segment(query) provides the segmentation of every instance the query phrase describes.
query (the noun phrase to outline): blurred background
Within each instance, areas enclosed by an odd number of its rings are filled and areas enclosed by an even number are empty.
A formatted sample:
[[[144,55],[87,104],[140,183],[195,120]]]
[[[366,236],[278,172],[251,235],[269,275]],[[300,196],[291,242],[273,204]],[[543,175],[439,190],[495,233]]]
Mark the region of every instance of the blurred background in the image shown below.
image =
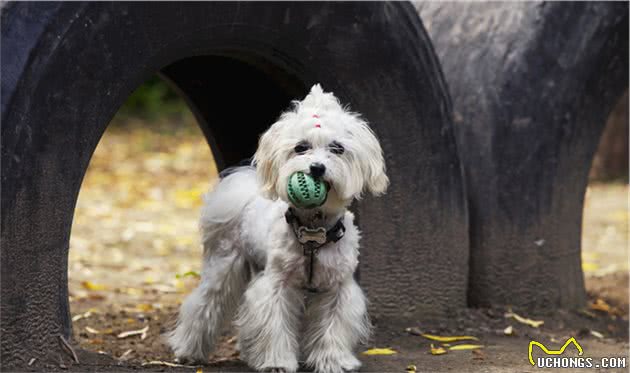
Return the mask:
[[[70,244],[69,271],[71,311],[77,340],[84,348],[105,352],[119,358],[148,360],[169,354],[159,337],[171,324],[178,305],[198,281],[201,255],[197,224],[203,194],[209,190],[217,176],[217,169],[210,150],[186,103],[156,75],[137,89],[114,117],[96,149],[83,182],[75,214]],[[611,114],[591,171],[583,218],[582,257],[587,289],[592,298],[603,297],[627,312],[628,270],[628,96],[627,92]],[[226,341],[216,353],[218,359],[234,355],[232,339],[226,334]],[[146,339],[120,338],[120,332],[143,333]]]

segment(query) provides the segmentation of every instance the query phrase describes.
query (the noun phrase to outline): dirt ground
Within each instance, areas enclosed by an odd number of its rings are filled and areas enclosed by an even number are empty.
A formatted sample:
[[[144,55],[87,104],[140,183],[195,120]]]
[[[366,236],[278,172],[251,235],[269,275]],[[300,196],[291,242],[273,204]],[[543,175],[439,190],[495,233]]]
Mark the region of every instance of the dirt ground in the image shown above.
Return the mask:
[[[94,371],[250,371],[238,359],[234,338],[227,332],[218,350],[206,366],[176,366],[161,336],[172,324],[178,305],[198,281],[201,251],[197,231],[197,219],[202,196],[216,176],[216,169],[209,150],[196,126],[189,117],[175,126],[170,123],[119,122],[109,128],[93,157],[80,194],[72,233],[69,264],[70,296],[75,345],[98,354],[99,358],[80,353],[81,365],[65,364],[42,367],[48,370]],[[362,356],[363,371],[384,372],[403,372],[408,365],[415,365],[418,371],[488,372],[511,371],[535,371],[528,361],[527,350],[530,339],[540,341],[550,348],[558,348],[571,336],[576,337],[584,349],[584,356],[628,356],[628,184],[593,184],[587,191],[583,238],[583,265],[590,302],[583,311],[542,317],[521,315],[528,318],[544,320],[544,325],[536,328],[505,317],[506,309],[464,311],[433,330],[423,329],[421,325],[393,325],[377,320],[377,332],[369,346],[362,346],[362,350],[387,347],[397,351],[392,355]],[[454,343],[449,346],[406,332],[408,327],[441,335],[472,335],[480,340]],[[483,345],[480,349],[455,351],[447,348],[461,343]],[[449,352],[441,355],[432,355],[430,343]],[[33,370],[43,369],[34,361]],[[508,335],[505,329],[510,326],[513,332]]]

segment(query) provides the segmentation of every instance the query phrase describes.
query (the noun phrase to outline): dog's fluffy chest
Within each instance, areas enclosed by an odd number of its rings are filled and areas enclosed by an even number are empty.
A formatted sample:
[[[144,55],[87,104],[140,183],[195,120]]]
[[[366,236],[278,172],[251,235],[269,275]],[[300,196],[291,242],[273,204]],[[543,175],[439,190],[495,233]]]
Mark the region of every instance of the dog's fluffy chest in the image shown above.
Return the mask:
[[[258,198],[248,206],[240,229],[243,240],[242,247],[249,260],[253,260],[259,268],[274,272],[283,278],[283,282],[299,287],[311,287],[320,290],[330,289],[352,275],[358,263],[358,250],[359,232],[353,222],[353,213],[345,212],[343,222],[346,229],[344,237],[339,241],[329,243],[318,249],[313,261],[312,276],[309,286],[310,256],[298,242],[291,227],[286,221],[284,215],[288,206],[282,202]]]
[[[298,287],[310,289],[325,290],[333,288],[353,273],[358,263],[358,236],[355,228],[350,220],[351,229],[347,229],[351,234],[347,235],[337,242],[324,245],[311,255],[303,246],[298,243],[291,229],[286,226],[282,226],[284,239],[284,245],[275,246],[269,249],[267,264],[271,270],[283,277],[286,282]]]

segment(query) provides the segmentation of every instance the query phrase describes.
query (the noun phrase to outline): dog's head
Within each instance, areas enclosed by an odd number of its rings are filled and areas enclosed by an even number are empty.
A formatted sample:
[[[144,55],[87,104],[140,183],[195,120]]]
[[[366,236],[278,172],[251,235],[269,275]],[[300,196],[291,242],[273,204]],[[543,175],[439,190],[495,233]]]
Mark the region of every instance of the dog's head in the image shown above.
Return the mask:
[[[280,198],[288,203],[287,184],[290,176],[294,173],[300,171],[324,180],[330,187],[324,210],[336,210],[347,207],[354,198],[360,198],[364,190],[376,195],[384,194],[389,183],[381,147],[376,137],[365,121],[357,114],[346,110],[332,93],[325,93],[317,83],[303,101],[294,101],[292,109],[282,114],[279,120],[270,127],[261,137],[254,159],[257,165],[257,171],[260,185],[265,196],[271,199]]]

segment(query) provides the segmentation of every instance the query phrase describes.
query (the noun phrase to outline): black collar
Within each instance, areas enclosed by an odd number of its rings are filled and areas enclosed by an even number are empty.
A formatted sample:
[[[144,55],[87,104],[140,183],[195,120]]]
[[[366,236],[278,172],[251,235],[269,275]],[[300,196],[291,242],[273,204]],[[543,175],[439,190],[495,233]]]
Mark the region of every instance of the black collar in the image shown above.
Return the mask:
[[[331,242],[337,242],[345,235],[345,227],[343,223],[343,214],[330,229],[326,230],[326,227],[309,228],[302,224],[291,206],[284,215],[287,222],[291,227],[299,243],[304,246],[312,250],[317,249]]]

